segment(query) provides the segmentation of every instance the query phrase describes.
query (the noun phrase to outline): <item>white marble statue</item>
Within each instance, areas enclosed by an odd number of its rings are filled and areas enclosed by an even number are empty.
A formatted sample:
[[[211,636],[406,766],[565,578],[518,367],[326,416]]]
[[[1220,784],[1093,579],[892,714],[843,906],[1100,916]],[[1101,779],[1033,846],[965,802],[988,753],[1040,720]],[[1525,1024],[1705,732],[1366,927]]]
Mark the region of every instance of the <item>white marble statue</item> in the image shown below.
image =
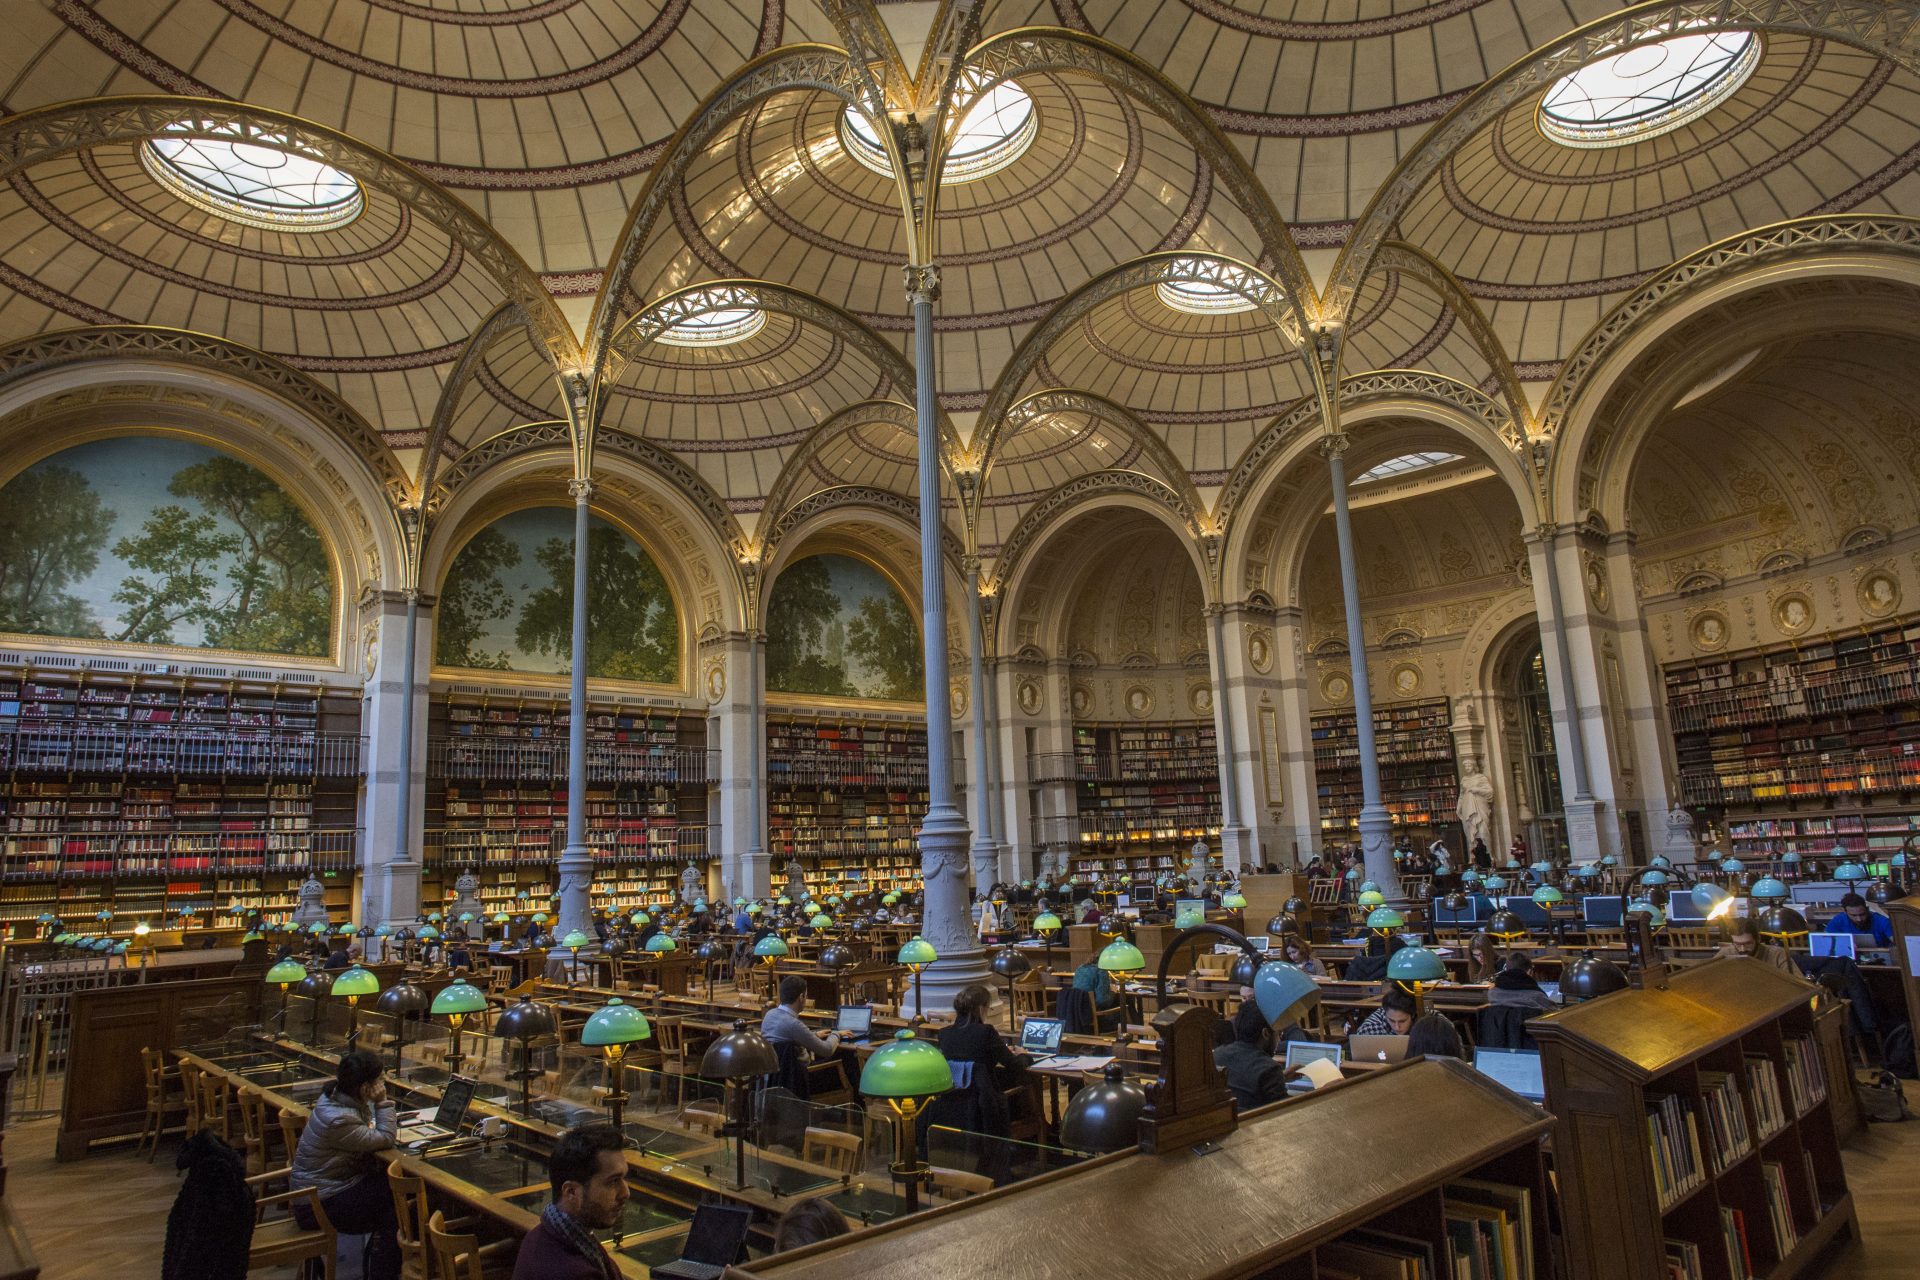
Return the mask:
[[[1468,849],[1478,840],[1491,841],[1490,823],[1495,793],[1491,780],[1480,768],[1477,758],[1468,757],[1464,760],[1459,785],[1457,813],[1463,828]]]
[[[680,876],[681,887],[680,894],[683,903],[689,906],[704,896],[701,886],[702,877],[700,872],[693,863],[689,861]]]

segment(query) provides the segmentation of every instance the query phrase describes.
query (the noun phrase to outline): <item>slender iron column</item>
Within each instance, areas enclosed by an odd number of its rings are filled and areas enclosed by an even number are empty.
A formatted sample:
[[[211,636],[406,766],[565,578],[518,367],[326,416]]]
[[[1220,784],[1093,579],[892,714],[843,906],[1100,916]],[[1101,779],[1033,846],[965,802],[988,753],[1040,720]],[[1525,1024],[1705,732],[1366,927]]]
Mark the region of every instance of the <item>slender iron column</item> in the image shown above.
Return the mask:
[[[587,690],[589,522],[592,481],[582,478],[568,482],[575,504],[568,756],[567,840],[558,865],[561,897],[557,935],[563,937],[575,930],[591,934],[591,887],[594,860],[585,836],[585,793],[587,778]]]
[[[984,630],[980,606],[978,557],[969,556],[967,561],[970,650],[970,704],[974,741],[972,768],[976,817],[971,849],[975,888],[984,897],[998,876],[996,851],[992,837],[994,796],[987,738],[988,728],[984,660]]]

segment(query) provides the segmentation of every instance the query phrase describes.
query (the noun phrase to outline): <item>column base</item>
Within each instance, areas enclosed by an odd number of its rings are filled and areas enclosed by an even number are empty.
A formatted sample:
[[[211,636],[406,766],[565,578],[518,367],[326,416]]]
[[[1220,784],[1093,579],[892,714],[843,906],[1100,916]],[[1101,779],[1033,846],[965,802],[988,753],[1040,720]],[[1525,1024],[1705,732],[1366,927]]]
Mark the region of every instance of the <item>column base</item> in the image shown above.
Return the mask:
[[[1257,845],[1253,829],[1243,826],[1223,826],[1220,837],[1222,861],[1222,869],[1231,874],[1237,875],[1244,870],[1257,865]]]
[[[412,922],[421,919],[422,907],[420,899],[423,866],[420,862],[384,862],[372,871],[363,895],[361,915],[363,919]]]
[[[1618,838],[1610,839],[1601,821],[1602,802],[1595,800],[1566,802],[1564,816],[1571,858],[1575,861],[1589,861],[1608,854],[1619,855]],[[1540,856],[1547,856],[1546,851],[1541,851]]]
[[[975,947],[949,954],[942,951],[939,959],[919,974],[919,990],[924,999],[926,1016],[951,1017],[954,997],[968,985],[990,984],[989,954],[986,949]],[[902,994],[901,1015],[909,1018],[923,1013],[917,1001],[914,976],[908,975]]]
[[[1375,882],[1388,901],[1401,901],[1402,894],[1391,845],[1392,821],[1390,813],[1382,806],[1362,807],[1358,820],[1365,870],[1365,878]]]
[[[557,921],[554,932],[557,938],[563,939],[576,930],[591,938],[595,935],[591,911],[591,888],[594,863],[590,848],[582,845],[566,847],[559,862],[559,884],[560,898]]]

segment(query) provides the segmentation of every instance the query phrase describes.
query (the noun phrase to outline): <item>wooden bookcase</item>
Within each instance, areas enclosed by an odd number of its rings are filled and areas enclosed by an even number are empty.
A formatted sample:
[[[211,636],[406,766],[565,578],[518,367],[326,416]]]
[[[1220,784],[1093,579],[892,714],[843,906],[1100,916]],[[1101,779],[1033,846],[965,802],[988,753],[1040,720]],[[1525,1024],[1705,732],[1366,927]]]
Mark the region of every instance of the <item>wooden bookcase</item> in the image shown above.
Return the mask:
[[[1528,1280],[1552,1278],[1541,1145],[1552,1120],[1458,1061],[1425,1058],[1249,1113],[1216,1147],[1112,1155],[754,1265],[753,1276],[797,1280],[855,1275],[1024,1276],[1044,1272],[1050,1280],[1222,1280],[1243,1277],[1307,1280],[1338,1273],[1333,1254],[1369,1233],[1399,1238],[1433,1254],[1433,1276],[1448,1276],[1448,1214],[1465,1204],[1466,1182],[1482,1182],[1525,1194],[1531,1207],[1522,1229],[1534,1264],[1519,1271]],[[1444,1124],[1410,1124],[1418,1116],[1444,1117]]]
[[[1213,721],[1196,721],[1133,725],[1076,724],[1074,731],[1076,838],[1070,850],[1074,872],[1125,879],[1142,888],[1163,872],[1185,866],[1190,847],[1199,839],[1218,852],[1221,823],[1217,748]]]
[[[926,737],[923,723],[819,716],[774,716],[767,723],[767,847],[777,869],[790,859],[800,860],[810,887],[830,893],[855,884],[883,891],[909,886],[921,863],[915,834],[927,808]]]
[[[1668,1280],[1667,1241],[1686,1241],[1698,1249],[1704,1280],[1776,1280],[1811,1273],[1812,1262],[1837,1238],[1858,1233],[1835,1125],[1834,1094],[1851,1082],[1828,1079],[1808,986],[1756,960],[1725,959],[1673,974],[1664,987],[1623,991],[1528,1023],[1541,1048],[1548,1110],[1558,1119],[1553,1149],[1572,1280]],[[1694,1117],[1704,1164],[1698,1181],[1669,1190],[1661,1182],[1650,1128],[1649,1111],[1662,1105]],[[1750,1141],[1744,1153],[1717,1162],[1705,1100],[1723,1074],[1731,1076]],[[1769,1213],[1768,1169],[1778,1168],[1796,1238],[1782,1249]],[[1771,1069],[1784,1105],[1785,1123],[1770,1133],[1762,1123],[1754,1082]],[[1742,1215],[1750,1266],[1734,1271],[1723,1235],[1728,1212]],[[1800,1063],[1810,1086],[1797,1098],[1789,1060]]]
[[[1425,841],[1455,821],[1458,787],[1449,701],[1437,699],[1375,707],[1374,714],[1375,743],[1381,774],[1383,801],[1396,825],[1411,839]],[[1338,841],[1357,840],[1362,795],[1356,715],[1352,711],[1314,715],[1312,726],[1321,829],[1325,838]]]
[[[359,696],[318,687],[120,671],[54,671],[28,668],[0,671],[0,814],[4,814],[4,846],[0,848],[0,929],[17,936],[37,933],[36,917],[49,910],[75,925],[111,908],[113,933],[125,934],[142,921],[156,927],[185,908],[202,924],[237,926],[248,912],[292,910],[298,884],[311,870],[340,883],[342,898],[351,898],[360,771]]]

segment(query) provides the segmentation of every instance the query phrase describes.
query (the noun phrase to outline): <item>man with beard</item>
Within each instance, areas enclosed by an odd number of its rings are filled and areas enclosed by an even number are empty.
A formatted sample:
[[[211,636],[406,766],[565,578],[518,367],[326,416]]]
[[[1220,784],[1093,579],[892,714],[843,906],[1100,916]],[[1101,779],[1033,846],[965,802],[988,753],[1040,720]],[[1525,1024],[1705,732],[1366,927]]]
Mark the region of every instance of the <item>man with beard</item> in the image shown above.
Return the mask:
[[[609,1124],[578,1125],[561,1135],[549,1157],[549,1172],[552,1200],[541,1215],[540,1223],[522,1240],[513,1271],[513,1280],[618,1280],[618,1271],[605,1249],[590,1233],[617,1226],[629,1196],[622,1138]]]

